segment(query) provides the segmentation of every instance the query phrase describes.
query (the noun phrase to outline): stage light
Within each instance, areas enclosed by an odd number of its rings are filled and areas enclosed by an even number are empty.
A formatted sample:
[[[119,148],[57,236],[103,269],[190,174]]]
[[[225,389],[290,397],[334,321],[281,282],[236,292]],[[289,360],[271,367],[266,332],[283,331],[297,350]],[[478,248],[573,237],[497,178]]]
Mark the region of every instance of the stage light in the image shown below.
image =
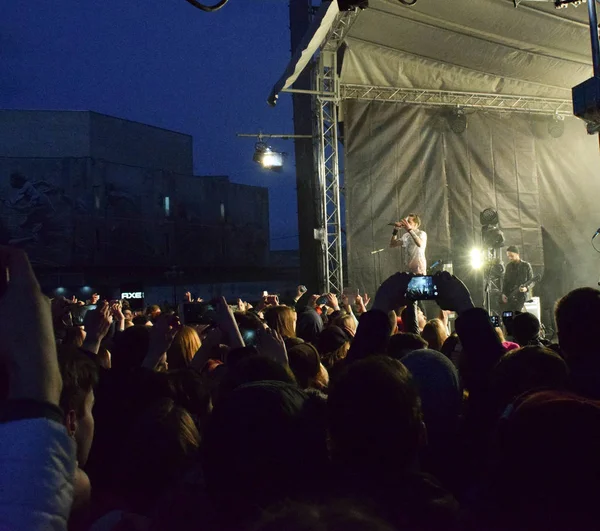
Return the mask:
[[[84,286],[81,288],[81,292],[84,293],[92,293],[93,288],[89,286]]]
[[[560,115],[556,114],[548,124],[548,133],[554,138],[559,138],[563,135],[564,131],[564,117]]]
[[[487,208],[480,213],[480,222],[482,226],[497,225],[499,222],[499,217],[497,212],[492,208]]]
[[[285,154],[274,150],[264,142],[257,142],[255,146],[255,151],[253,157],[253,161],[258,163],[264,168],[273,171],[281,171],[283,167],[283,161]]]
[[[484,263],[483,250],[475,248],[470,251],[470,261],[472,269],[478,270],[483,267]]]
[[[453,111],[449,119],[449,124],[452,131],[457,134],[461,134],[466,130],[467,126],[467,117],[463,109],[459,108]]]
[[[497,226],[492,226],[482,227],[482,241],[484,245],[490,249],[498,249],[502,247],[505,241],[504,233]]]
[[[66,288],[62,287],[59,287],[55,289],[55,293],[58,295],[64,295],[66,292]]]

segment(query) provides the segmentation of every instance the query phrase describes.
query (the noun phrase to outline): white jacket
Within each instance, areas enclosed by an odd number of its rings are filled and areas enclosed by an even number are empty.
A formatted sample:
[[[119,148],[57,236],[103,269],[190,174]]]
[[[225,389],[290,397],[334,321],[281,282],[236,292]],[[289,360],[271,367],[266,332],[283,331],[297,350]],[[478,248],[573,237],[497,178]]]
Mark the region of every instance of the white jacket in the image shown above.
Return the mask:
[[[66,530],[73,497],[73,481],[76,464],[76,450],[75,441],[68,435],[65,427],[44,417],[0,423],[0,531]]]

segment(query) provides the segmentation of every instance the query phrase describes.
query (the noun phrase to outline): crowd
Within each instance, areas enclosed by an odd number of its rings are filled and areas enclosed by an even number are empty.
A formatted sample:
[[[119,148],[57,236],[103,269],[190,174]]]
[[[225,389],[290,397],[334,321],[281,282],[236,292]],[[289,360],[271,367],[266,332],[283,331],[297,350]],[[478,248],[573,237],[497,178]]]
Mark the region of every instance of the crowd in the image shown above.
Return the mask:
[[[594,330],[600,320],[600,291],[583,287],[564,296],[556,305],[557,344],[550,344],[541,337],[539,320],[530,314],[519,315],[503,330],[495,328],[485,310],[475,307],[464,283],[447,273],[437,274],[439,316],[426,316],[420,304],[405,299],[410,274],[398,273],[384,281],[374,298],[312,295],[301,290],[285,304],[272,295],[231,306],[223,299],[198,303],[194,321],[154,305],[138,315],[120,301],[94,300],[81,325],[73,323],[79,303],[61,298],[50,301],[42,295],[25,253],[0,246],[0,378],[2,389],[0,443],[0,530],[63,529],[105,531],[178,530],[416,530],[584,530],[600,528],[596,507],[600,492],[600,345]],[[449,312],[456,313],[455,330],[449,329]]]

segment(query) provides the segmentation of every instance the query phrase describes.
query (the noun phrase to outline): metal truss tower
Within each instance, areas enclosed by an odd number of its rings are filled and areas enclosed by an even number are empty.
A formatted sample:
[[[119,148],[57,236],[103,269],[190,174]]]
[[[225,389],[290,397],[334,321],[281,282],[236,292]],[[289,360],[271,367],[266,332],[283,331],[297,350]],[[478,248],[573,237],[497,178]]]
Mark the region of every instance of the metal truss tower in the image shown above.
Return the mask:
[[[342,216],[340,196],[341,185],[340,170],[340,154],[338,132],[338,114],[341,96],[337,57],[339,48],[352,24],[358,15],[359,9],[339,13],[331,30],[322,45],[315,63],[313,79],[313,106],[315,150],[315,157],[318,181],[321,219],[321,227],[315,231],[315,236],[321,241],[322,257],[322,282],[325,292],[342,293],[344,287],[342,231]]]

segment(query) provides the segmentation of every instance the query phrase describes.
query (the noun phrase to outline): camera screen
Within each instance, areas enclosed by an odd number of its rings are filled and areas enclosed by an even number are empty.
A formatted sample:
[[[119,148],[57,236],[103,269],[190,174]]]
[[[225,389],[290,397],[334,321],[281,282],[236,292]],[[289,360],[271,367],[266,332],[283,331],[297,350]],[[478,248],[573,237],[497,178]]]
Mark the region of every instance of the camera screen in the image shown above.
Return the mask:
[[[492,326],[496,327],[500,327],[501,326],[499,317],[494,315],[495,316],[490,316],[490,320],[492,324]]]
[[[410,300],[433,300],[437,298],[438,294],[437,288],[434,283],[432,276],[416,276],[410,279],[406,293],[406,297]]]

